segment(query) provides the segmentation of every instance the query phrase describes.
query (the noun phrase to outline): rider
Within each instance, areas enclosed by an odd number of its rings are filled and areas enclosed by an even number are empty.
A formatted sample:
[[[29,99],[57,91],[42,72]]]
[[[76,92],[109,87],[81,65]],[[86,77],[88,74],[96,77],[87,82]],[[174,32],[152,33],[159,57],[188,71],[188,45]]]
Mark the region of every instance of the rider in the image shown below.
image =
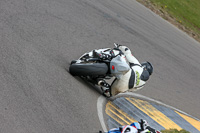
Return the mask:
[[[147,121],[142,119],[141,118],[141,122],[135,122],[129,125],[127,125],[116,128],[110,130],[106,133],[161,133],[160,131],[153,129],[155,128],[150,127]],[[102,133],[101,130],[100,133]]]
[[[108,96],[112,94],[113,95],[115,95],[119,93],[127,91],[130,89],[135,91],[141,89],[145,84],[148,79],[153,72],[153,67],[150,62],[139,63],[139,62],[132,54],[130,50],[127,46],[123,46],[118,44],[114,44],[116,45],[118,49],[120,49],[125,56],[126,59],[131,69],[128,71],[119,79],[116,78],[111,85],[111,86],[104,80],[99,80],[98,83],[104,90],[106,95]],[[109,58],[112,56],[108,55],[105,55],[101,58]]]

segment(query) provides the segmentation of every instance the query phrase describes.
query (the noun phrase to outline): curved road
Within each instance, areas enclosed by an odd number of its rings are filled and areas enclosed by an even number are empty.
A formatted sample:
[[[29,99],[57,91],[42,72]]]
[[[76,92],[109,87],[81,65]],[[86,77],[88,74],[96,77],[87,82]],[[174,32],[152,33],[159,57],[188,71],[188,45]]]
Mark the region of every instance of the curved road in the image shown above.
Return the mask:
[[[200,118],[200,83],[199,85],[200,77],[200,44],[164,20],[133,0],[126,0],[122,1],[114,0],[47,0],[0,0],[0,86],[0,132],[9,133],[51,133],[86,132],[88,131],[93,132],[98,131],[101,127],[97,114],[96,102],[100,95],[95,89],[78,79],[71,76],[65,69],[69,67],[69,62],[73,59],[78,58],[82,53],[97,48],[112,47],[114,42],[121,44],[126,45],[132,49],[133,53],[141,62],[148,60],[154,65],[155,71],[148,84],[141,90],[137,92],[143,95],[150,97],[177,108],[195,117]]]

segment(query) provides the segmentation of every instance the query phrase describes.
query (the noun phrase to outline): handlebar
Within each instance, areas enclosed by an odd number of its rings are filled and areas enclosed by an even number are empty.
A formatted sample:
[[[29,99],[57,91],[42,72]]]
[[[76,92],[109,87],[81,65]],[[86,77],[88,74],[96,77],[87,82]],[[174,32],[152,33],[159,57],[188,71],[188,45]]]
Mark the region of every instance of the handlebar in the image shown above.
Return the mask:
[[[113,50],[115,50],[119,51],[119,55],[123,55],[124,53],[118,48],[113,48]]]
[[[120,45],[116,43],[114,43],[114,45],[117,49],[118,48],[122,45]]]

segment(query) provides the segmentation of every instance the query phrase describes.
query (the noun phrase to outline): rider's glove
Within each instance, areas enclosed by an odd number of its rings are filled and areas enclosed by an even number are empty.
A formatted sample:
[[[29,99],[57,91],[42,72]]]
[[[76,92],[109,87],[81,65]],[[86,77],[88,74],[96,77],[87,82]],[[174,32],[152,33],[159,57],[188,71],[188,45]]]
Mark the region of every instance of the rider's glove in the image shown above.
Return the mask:
[[[126,46],[119,46],[119,48],[125,55],[130,54],[131,54],[131,53],[130,49]]]
[[[147,121],[142,119],[141,120],[140,122],[139,122],[142,130],[145,130],[149,125]]]
[[[141,118],[141,122],[139,122],[141,127],[141,129],[140,133],[150,133],[148,132],[153,133],[161,133],[161,132],[154,129],[155,128],[150,127],[147,121],[142,119]]]

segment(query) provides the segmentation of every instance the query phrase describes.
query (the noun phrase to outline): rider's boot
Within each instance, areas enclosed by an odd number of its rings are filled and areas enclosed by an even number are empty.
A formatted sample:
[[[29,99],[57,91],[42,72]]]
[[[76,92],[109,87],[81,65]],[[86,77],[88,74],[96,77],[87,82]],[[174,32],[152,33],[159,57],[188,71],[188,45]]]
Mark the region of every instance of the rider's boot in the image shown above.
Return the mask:
[[[112,95],[111,94],[111,90],[110,89],[106,89],[103,93],[103,95],[105,95],[107,97],[111,97]]]

